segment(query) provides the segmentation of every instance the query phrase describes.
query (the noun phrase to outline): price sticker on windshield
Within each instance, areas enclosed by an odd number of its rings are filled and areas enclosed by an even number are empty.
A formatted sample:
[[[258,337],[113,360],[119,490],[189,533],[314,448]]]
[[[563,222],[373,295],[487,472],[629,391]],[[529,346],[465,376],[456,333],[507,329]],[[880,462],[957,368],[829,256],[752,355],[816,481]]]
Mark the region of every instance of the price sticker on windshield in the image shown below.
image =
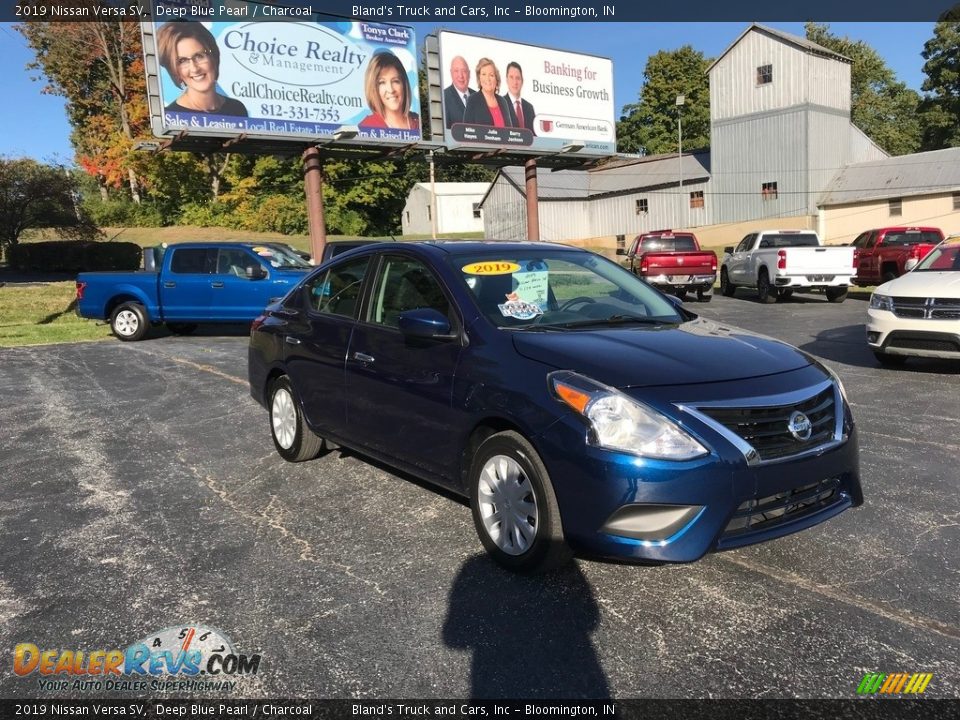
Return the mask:
[[[484,262],[478,262],[466,265],[461,268],[462,272],[469,275],[500,275],[511,274],[520,270],[520,266],[516,263],[507,261],[488,261]]]

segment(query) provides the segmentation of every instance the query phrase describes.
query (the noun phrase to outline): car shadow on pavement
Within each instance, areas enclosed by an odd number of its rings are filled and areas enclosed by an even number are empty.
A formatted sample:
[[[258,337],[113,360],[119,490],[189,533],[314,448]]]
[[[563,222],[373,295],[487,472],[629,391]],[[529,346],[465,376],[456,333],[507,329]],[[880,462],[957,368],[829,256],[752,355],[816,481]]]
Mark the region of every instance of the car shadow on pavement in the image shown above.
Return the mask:
[[[610,687],[590,637],[599,624],[599,608],[592,589],[575,562],[551,574],[527,576],[506,571],[485,554],[472,557],[461,567],[451,590],[447,617],[443,629],[443,641],[448,647],[472,651],[471,698],[558,698],[605,699],[610,697]]]
[[[800,346],[801,349],[821,358],[857,367],[881,369],[881,365],[874,356],[866,341],[864,324],[857,324],[835,328],[831,328],[818,333],[814,341]],[[909,358],[904,366],[889,369],[891,371],[948,374],[960,375],[960,361],[931,358]]]

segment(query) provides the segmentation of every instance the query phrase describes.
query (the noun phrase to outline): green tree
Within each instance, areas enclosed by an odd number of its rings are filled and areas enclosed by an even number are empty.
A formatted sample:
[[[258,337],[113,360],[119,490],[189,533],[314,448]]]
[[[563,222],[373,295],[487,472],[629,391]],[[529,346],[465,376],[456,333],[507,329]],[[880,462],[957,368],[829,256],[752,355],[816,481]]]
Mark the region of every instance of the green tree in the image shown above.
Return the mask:
[[[920,147],[921,127],[918,112],[919,94],[907,87],[905,83],[897,81],[895,74],[876,50],[863,41],[837,36],[831,33],[828,24],[809,22],[805,25],[807,39],[851,59],[851,121],[887,152],[893,155],[907,154],[915,151]]]
[[[926,76],[921,89],[927,94],[921,104],[924,133],[922,146],[925,151],[960,146],[960,22],[954,21],[950,22],[944,21],[935,25],[933,38],[927,41],[921,54],[926,61],[923,69]]]
[[[23,232],[28,229],[47,228],[55,230],[59,235],[73,239],[93,239],[99,235],[99,231],[80,205],[77,184],[72,174],[64,166],[44,165],[28,158],[16,159],[0,158],[0,248],[17,244]]]
[[[677,107],[676,100],[678,95],[685,95],[685,103],[682,107],[683,146],[685,150],[697,150],[709,147],[710,133],[709,80],[706,72],[710,62],[702,53],[687,45],[673,51],[661,51],[649,57],[643,74],[644,82],[639,94],[639,101],[625,106],[617,126],[618,148],[621,152],[652,154],[675,152],[678,146]]]

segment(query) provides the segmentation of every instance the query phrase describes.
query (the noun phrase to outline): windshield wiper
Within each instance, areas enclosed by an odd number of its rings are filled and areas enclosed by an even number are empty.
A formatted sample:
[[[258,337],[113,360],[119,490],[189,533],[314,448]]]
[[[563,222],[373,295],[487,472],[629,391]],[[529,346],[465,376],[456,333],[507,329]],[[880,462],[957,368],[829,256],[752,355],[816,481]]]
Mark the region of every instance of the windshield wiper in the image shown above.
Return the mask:
[[[562,323],[545,324],[533,326],[531,328],[541,327],[553,329],[558,328],[565,329],[605,325],[639,324],[648,325],[655,325],[676,324],[676,321],[650,317],[629,315],[616,314],[603,318],[587,319]]]

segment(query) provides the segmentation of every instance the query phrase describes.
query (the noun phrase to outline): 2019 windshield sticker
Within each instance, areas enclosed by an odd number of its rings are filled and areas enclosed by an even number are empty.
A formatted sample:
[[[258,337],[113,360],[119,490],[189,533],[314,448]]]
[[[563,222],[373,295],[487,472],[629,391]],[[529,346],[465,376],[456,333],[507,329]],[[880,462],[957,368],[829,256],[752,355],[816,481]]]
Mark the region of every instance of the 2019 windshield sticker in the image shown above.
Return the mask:
[[[520,270],[520,266],[516,263],[508,261],[484,261],[469,264],[462,267],[461,270],[464,274],[471,275],[502,275],[511,274]]]

